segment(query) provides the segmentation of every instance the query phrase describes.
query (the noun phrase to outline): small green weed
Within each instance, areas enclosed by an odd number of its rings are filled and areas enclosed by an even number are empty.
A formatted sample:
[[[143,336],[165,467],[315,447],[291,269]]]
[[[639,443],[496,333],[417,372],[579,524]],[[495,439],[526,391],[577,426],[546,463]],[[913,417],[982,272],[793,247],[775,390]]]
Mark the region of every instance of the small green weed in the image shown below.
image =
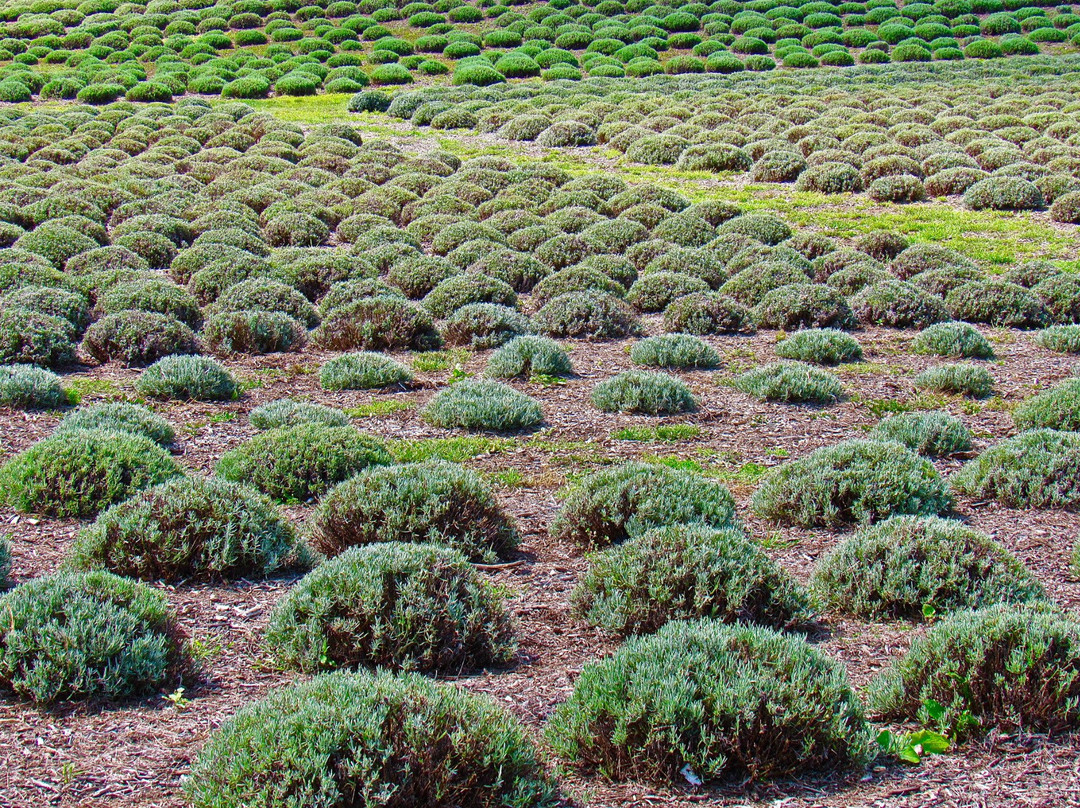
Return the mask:
[[[343,410],[351,418],[365,418],[389,415],[414,408],[417,404],[413,401],[389,399],[383,399]]]
[[[701,433],[701,428],[690,424],[673,424],[653,427],[628,427],[616,430],[610,436],[615,440],[645,442],[676,442],[698,437]]]

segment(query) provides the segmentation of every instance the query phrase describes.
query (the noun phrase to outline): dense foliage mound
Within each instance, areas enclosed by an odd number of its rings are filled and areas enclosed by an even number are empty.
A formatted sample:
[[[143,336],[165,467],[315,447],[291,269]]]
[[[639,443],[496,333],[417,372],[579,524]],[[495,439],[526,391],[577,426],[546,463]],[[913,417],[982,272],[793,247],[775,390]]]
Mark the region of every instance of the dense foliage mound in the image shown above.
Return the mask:
[[[752,508],[762,517],[784,523],[808,526],[823,526],[876,521],[894,514],[938,514],[950,509],[952,502],[947,486],[931,464],[897,443],[867,440],[851,440],[823,447],[800,459],[785,464],[767,474],[752,499]]]
[[[556,342],[550,338],[537,336],[521,336],[515,338],[501,347],[491,357],[485,370],[485,375],[494,378],[508,379],[513,378],[527,378],[534,375],[559,376],[570,376],[573,372],[572,364],[566,351]]]
[[[688,772],[705,781],[733,776],[762,780],[812,771],[816,773],[858,766],[868,758],[868,735],[859,701],[851,689],[842,665],[826,657],[803,640],[767,628],[725,624],[711,620],[669,623],[654,635],[630,639],[609,658],[585,666],[568,701],[559,707],[548,726],[548,736],[559,755],[598,769],[612,779],[676,780]]]
[[[289,399],[280,399],[256,408],[249,413],[249,421],[254,428],[262,431],[282,427],[296,426],[300,424],[311,423],[334,427],[349,426],[349,418],[345,413],[332,407]]]
[[[465,380],[456,383],[436,395],[423,411],[423,418],[433,425],[448,428],[460,428],[504,432],[535,428],[542,420],[543,416],[540,404],[532,398],[502,383],[484,380]]]
[[[384,465],[392,462],[392,458],[381,442],[348,426],[336,427],[313,422],[267,430],[226,453],[218,463],[217,474],[228,480],[250,484],[277,501],[297,502],[321,496],[334,485],[373,465]]]
[[[631,361],[641,366],[672,368],[713,368],[719,364],[719,356],[713,348],[699,338],[688,334],[665,334],[640,340],[633,345],[630,354]]]
[[[1037,429],[1022,433],[991,447],[963,466],[951,479],[952,485],[961,493],[979,500],[996,500],[1007,507],[1020,508],[1074,508],[1080,505],[1080,433]]]
[[[596,384],[591,392],[591,401],[600,411],[607,412],[640,413],[653,415],[660,414],[674,414],[693,411],[698,405],[688,386],[678,378],[665,373],[631,370],[619,374]]]
[[[175,436],[174,430],[167,420],[144,406],[125,402],[102,402],[79,408],[67,413],[56,428],[56,435],[78,430],[93,430],[97,429],[118,431],[143,436],[163,446],[168,446],[173,443]]]
[[[860,361],[863,355],[859,342],[852,336],[836,329],[804,329],[785,338],[777,344],[776,352],[781,358],[803,362],[812,362],[825,365],[835,365]]]
[[[621,636],[654,632],[668,621],[704,617],[730,622],[744,622],[783,628],[800,624],[809,617],[807,598],[799,585],[738,528],[718,530],[702,526],[675,525],[652,530],[639,537],[591,556],[592,567],[580,580],[573,594],[574,609],[589,623]]]
[[[414,379],[410,369],[401,363],[382,353],[364,352],[345,354],[328,360],[320,369],[319,380],[322,387],[328,390],[363,390],[389,387],[393,385],[409,383]]]
[[[960,358],[992,359],[994,355],[993,349],[983,335],[970,324],[950,321],[932,325],[922,330],[913,341],[911,347],[915,353]]]
[[[183,661],[178,632],[165,596],[141,584],[103,572],[64,573],[23,583],[0,598],[0,612],[5,616],[0,631],[0,683],[24,698],[45,705],[59,701],[101,698],[116,699],[153,693],[174,678]]]
[[[440,685],[420,675],[330,673],[271,692],[267,697],[242,709],[213,735],[196,760],[185,790],[194,808],[219,808],[263,802],[267,805],[344,805],[358,796],[369,804],[393,805],[400,800],[385,795],[407,795],[408,803],[432,808],[526,806],[544,808],[554,804],[554,787],[549,783],[522,726],[492,700],[449,685]]]
[[[970,450],[973,434],[959,419],[944,411],[929,412],[912,412],[895,414],[880,421],[869,434],[875,439],[900,443],[921,455],[932,456],[944,456]]]
[[[843,386],[835,374],[800,362],[780,362],[766,365],[747,371],[736,378],[734,383],[737,388],[762,401],[793,403],[829,404],[839,400],[843,395]]]
[[[994,377],[984,366],[967,363],[957,363],[931,367],[918,374],[913,380],[915,387],[941,393],[959,394],[975,398],[984,398],[992,394],[995,383]]]
[[[136,390],[146,396],[184,401],[188,400],[205,401],[229,401],[239,396],[239,388],[229,372],[218,362],[207,357],[178,355],[164,357],[147,368],[135,382]]]
[[[49,409],[62,407],[69,402],[58,376],[50,371],[31,365],[20,365],[0,365],[0,405],[20,409]]]
[[[352,548],[321,565],[294,586],[274,610],[266,635],[267,645],[282,663],[308,671],[338,668],[375,667],[451,674],[510,661],[514,652],[509,616],[493,589],[459,552],[438,547],[392,543]]]
[[[920,619],[927,608],[940,613],[1004,603],[1017,603],[1045,599],[1045,593],[1035,577],[1003,546],[986,536],[959,523],[934,517],[899,516],[860,530],[819,561],[810,582],[815,596],[830,609],[871,619],[892,618]]]
[[[942,620],[914,641],[908,653],[869,683],[868,703],[872,712],[886,719],[906,720],[915,718],[926,703],[933,699],[945,709],[940,722],[962,734],[978,726],[1055,733],[1076,727],[1080,716],[1080,625],[1073,617],[1042,605],[1001,605],[961,612]]]
[[[327,556],[334,556],[353,546],[384,542],[429,543],[458,550],[474,561],[504,557],[513,552],[520,539],[511,520],[498,504],[488,487],[476,473],[458,465],[439,460],[366,470],[337,486],[327,495],[311,519],[309,541],[315,549]]]
[[[96,429],[78,430],[44,439],[8,460],[0,469],[0,488],[7,503],[22,512],[58,516],[91,516],[142,489],[162,482],[181,473],[181,469],[165,450],[148,438],[126,432]]]
[[[142,491],[102,512],[94,523],[79,534],[72,550],[71,563],[77,569],[103,568],[120,575],[146,580],[228,579],[262,577],[303,559],[305,555],[297,546],[294,529],[263,496],[243,486],[220,479],[180,477]]]
[[[1080,432],[1080,379],[1070,379],[1045,392],[1040,393],[1025,400],[1013,411],[1013,419],[1017,427],[1022,430],[1044,428],[1076,432]]]
[[[630,462],[592,473],[571,489],[550,528],[552,537],[583,545],[602,547],[637,537],[654,528],[672,525],[698,525],[715,529],[724,529],[737,525],[733,498],[724,486],[695,473],[655,464]]]

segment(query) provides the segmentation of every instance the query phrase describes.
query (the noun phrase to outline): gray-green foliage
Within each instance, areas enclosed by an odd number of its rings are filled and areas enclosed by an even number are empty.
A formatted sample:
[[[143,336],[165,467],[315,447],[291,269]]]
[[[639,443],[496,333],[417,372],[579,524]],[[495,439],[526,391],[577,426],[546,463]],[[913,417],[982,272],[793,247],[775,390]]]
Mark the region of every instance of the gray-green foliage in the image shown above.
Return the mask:
[[[665,334],[659,336],[649,337],[635,343],[631,349],[630,356],[632,362],[643,366],[673,368],[712,368],[717,366],[721,360],[714,349],[698,337],[687,334]]]
[[[953,505],[948,488],[930,462],[916,455],[898,443],[872,440],[850,440],[834,445],[823,447],[798,460],[791,461],[769,472],[752,498],[752,507],[761,517],[784,523],[812,526],[873,522],[895,514],[938,514],[946,511]]]
[[[227,370],[215,360],[200,356],[174,355],[163,357],[146,369],[135,382],[136,390],[145,396],[177,400],[218,401],[232,400],[238,396],[239,388]]]
[[[615,467],[594,472],[572,488],[551,525],[550,532],[554,538],[587,546],[602,547],[637,537],[654,528],[670,525],[698,525],[718,529],[737,526],[733,497],[724,486],[701,475],[656,464],[629,462]]]
[[[7,589],[11,585],[10,576],[12,566],[10,538],[6,535],[0,533],[0,591]]]
[[[346,354],[328,360],[320,370],[319,378],[321,386],[328,390],[359,390],[389,387],[393,385],[409,383],[413,380],[413,374],[409,368],[388,356],[377,352],[365,351]]]
[[[163,446],[171,445],[175,437],[174,430],[167,420],[144,406],[125,402],[103,402],[76,409],[66,415],[60,422],[54,433],[58,435],[68,433],[75,430],[100,429],[119,431],[146,437]]]
[[[962,734],[980,726],[1054,733],[1075,728],[1080,718],[1080,626],[1074,617],[1048,606],[1003,604],[970,611],[962,611],[939,622],[915,640],[906,655],[871,681],[867,696],[870,711],[886,719],[907,720],[917,718],[931,699],[945,708],[940,722]]]
[[[681,780],[687,770],[706,781],[728,776],[763,780],[811,771],[822,772],[862,765],[868,758],[868,734],[859,702],[840,663],[829,659],[800,638],[758,626],[726,625],[714,620],[669,623],[653,635],[630,639],[611,656],[585,666],[568,701],[556,710],[546,734],[559,755],[599,770],[610,779]]]
[[[61,407],[69,402],[58,376],[50,371],[31,365],[0,365],[0,405],[20,409],[48,409]]]
[[[959,419],[944,411],[899,413],[885,418],[876,425],[870,434],[873,439],[898,442],[921,455],[930,456],[943,456],[970,450],[972,442],[972,433]]]
[[[438,393],[422,412],[423,418],[433,425],[446,428],[459,428],[502,432],[529,429],[538,425],[542,420],[543,416],[540,404],[534,399],[502,383],[485,380],[463,380]]]
[[[762,401],[771,401],[787,403],[803,403],[826,404],[838,401],[844,394],[843,386],[838,378],[830,372],[799,362],[777,362],[758,367],[742,374],[735,379],[735,386],[740,390]]]
[[[923,371],[915,377],[914,384],[918,388],[940,393],[960,394],[975,398],[985,398],[993,392],[995,381],[993,375],[984,366],[968,363],[958,363],[933,366]]]
[[[1056,325],[1039,331],[1035,336],[1035,341],[1044,348],[1061,353],[1080,353],[1080,325]]]
[[[538,336],[519,336],[499,348],[491,357],[485,370],[485,376],[504,379],[526,377],[534,375],[568,376],[573,373],[572,363],[566,351],[556,342],[550,338]]]
[[[1025,432],[996,444],[963,466],[951,479],[952,486],[961,493],[978,500],[996,500],[1007,507],[1020,508],[1075,508],[1080,502],[1080,433],[1038,429]]]
[[[509,662],[515,653],[510,620],[500,598],[460,552],[443,548],[393,542],[353,548],[322,564],[293,587],[275,609],[266,633],[266,643],[280,662],[309,672],[337,668],[372,667],[456,674],[484,666]]]
[[[860,361],[863,355],[861,346],[855,338],[837,329],[819,329],[815,328],[798,331],[779,342],[776,347],[776,354],[784,359],[828,365],[835,365]]]
[[[93,524],[79,533],[68,561],[76,569],[103,568],[115,573],[144,580],[210,580],[261,577],[306,560],[306,553],[298,547],[294,530],[267,499],[248,487],[216,478],[179,477],[140,492],[102,512]]]
[[[5,616],[0,632],[0,682],[21,697],[45,705],[60,701],[100,698],[115,699],[154,692],[173,678],[182,659],[174,621],[165,596],[141,584],[104,572],[63,573],[26,582],[0,597],[0,610]]]
[[[744,622],[784,628],[802,623],[809,617],[808,598],[794,579],[764,553],[740,528],[717,529],[701,526],[672,525],[650,531],[637,538],[609,548],[591,556],[590,570],[581,578],[573,594],[574,608],[587,622],[618,635],[650,633],[672,620],[706,617],[727,622]]]
[[[921,618],[926,608],[941,613],[1002,603],[1017,603],[1045,599],[1045,592],[1034,576],[1004,547],[986,535],[956,522],[934,517],[899,516],[859,530],[818,562],[811,580],[812,591],[822,604],[836,611],[873,619]]]
[[[366,470],[329,491],[310,520],[309,540],[314,549],[326,556],[334,556],[351,547],[386,542],[429,543],[459,550],[472,560],[492,560],[512,554],[520,539],[511,519],[501,508],[489,488],[473,470],[441,460]]]
[[[960,358],[990,359],[995,356],[989,341],[973,326],[964,322],[949,321],[928,326],[918,333],[912,343],[912,349],[915,353]]]
[[[593,405],[605,412],[641,413],[653,415],[660,414],[673,414],[693,411],[697,405],[697,401],[686,384],[677,378],[666,373],[631,370],[602,381],[594,386],[591,395]]]
[[[297,401],[286,398],[267,403],[252,410],[249,415],[249,420],[252,426],[261,431],[288,426],[294,426],[305,423],[313,423],[336,427],[349,426],[349,417],[343,412],[335,408],[310,402]]]
[[[1076,432],[1080,431],[1080,379],[1069,379],[1049,390],[1026,399],[1013,411],[1013,419],[1018,429],[1022,430],[1044,428]]]
[[[241,710],[218,729],[198,755],[184,788],[193,808],[234,808],[239,805],[300,806],[360,804],[392,807],[396,795],[408,795],[409,804],[445,808],[468,805],[477,808],[545,808],[555,804],[554,791],[522,726],[489,697],[471,694],[453,685],[440,685],[418,674],[383,674],[328,673],[299,684],[283,687]]]

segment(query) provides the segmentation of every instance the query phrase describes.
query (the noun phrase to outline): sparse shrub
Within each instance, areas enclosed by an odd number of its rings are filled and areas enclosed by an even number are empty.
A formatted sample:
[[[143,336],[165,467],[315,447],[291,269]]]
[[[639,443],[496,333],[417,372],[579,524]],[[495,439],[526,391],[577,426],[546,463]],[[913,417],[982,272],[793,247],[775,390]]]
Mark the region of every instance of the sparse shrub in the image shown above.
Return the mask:
[[[1035,336],[1035,341],[1044,348],[1057,352],[1066,353],[1080,353],[1080,325],[1065,325],[1061,326],[1052,326],[1038,332]]]
[[[870,433],[871,437],[877,440],[897,442],[924,456],[945,456],[971,449],[972,433],[959,419],[943,411],[932,412],[910,412],[893,415],[880,421]]]
[[[806,328],[823,328],[850,329],[856,327],[857,322],[843,295],[831,287],[823,284],[797,283],[783,286],[768,292],[755,307],[752,313],[759,327],[781,329]]]
[[[553,538],[589,547],[603,547],[639,537],[654,528],[676,525],[700,526],[719,530],[738,526],[733,497],[722,485],[697,474],[656,464],[629,462],[618,466],[593,472],[570,491],[549,529]]]
[[[279,662],[310,672],[329,669],[362,667],[455,674],[490,665],[506,664],[513,658],[514,647],[509,616],[493,589],[458,551],[437,547],[393,542],[349,549],[325,563],[302,579],[275,608],[266,633],[266,643]]]
[[[458,308],[449,318],[443,330],[444,340],[451,345],[465,345],[475,349],[484,349],[497,347],[530,330],[529,319],[511,307],[490,303],[471,303]]]
[[[662,373],[631,370],[602,381],[594,386],[591,395],[593,405],[605,412],[639,413],[652,415],[688,412],[696,410],[697,402],[687,385],[675,377]]]
[[[27,364],[53,368],[69,365],[75,360],[75,346],[72,340],[72,326],[68,321],[20,307],[5,305],[0,308],[0,364]]]
[[[915,639],[907,654],[871,681],[868,694],[869,708],[882,719],[913,719],[931,699],[945,708],[939,723],[962,734],[977,726],[1055,733],[1077,726],[1080,683],[1074,672],[1080,663],[1080,626],[1074,618],[1047,606],[1003,604],[955,614],[932,626],[926,634]]]
[[[670,621],[705,617],[728,623],[750,623],[782,628],[800,625],[809,618],[808,598],[792,577],[770,558],[738,528],[716,530],[700,526],[674,525],[649,531],[640,537],[592,555],[590,568],[575,587],[572,598],[574,610],[590,624],[620,636],[652,633]]]
[[[947,511],[953,503],[946,484],[930,463],[897,443],[869,440],[849,440],[835,445],[823,447],[800,459],[789,462],[768,473],[752,499],[752,507],[761,517],[779,522],[807,526],[826,526],[850,523],[870,523],[896,514],[933,515]]]
[[[784,359],[828,365],[837,365],[852,362],[861,361],[863,354],[859,342],[853,337],[839,330],[814,328],[799,331],[777,343],[776,354]]]
[[[321,386],[328,390],[361,390],[382,388],[409,383],[415,378],[408,367],[386,355],[374,352],[359,352],[339,356],[329,360],[321,368],[319,376]]]
[[[99,362],[119,361],[128,367],[149,365],[168,355],[197,353],[195,335],[188,326],[168,315],[154,312],[130,311],[121,311],[102,318],[89,327],[85,335],[82,346],[89,355]]]
[[[742,374],[735,379],[735,387],[760,400],[787,403],[803,403],[828,404],[839,400],[843,395],[843,386],[837,377],[830,372],[799,362],[778,362],[758,367]]]
[[[125,499],[138,490],[161,482],[182,472],[167,452],[148,438],[126,432],[98,430],[77,430],[39,441],[6,462],[0,469],[0,488],[8,504],[21,512],[58,516],[90,517],[115,502]]]
[[[942,301],[911,284],[893,279],[888,279],[863,288],[850,301],[852,311],[861,323],[890,326],[898,328],[913,327],[924,328],[932,324],[949,319],[949,313]]]
[[[423,411],[423,418],[433,425],[445,428],[460,428],[476,430],[511,431],[530,429],[538,425],[542,420],[543,416],[540,404],[532,398],[498,382],[482,380],[465,380],[454,384],[436,395]]]
[[[45,706],[60,701],[123,698],[153,693],[174,679],[184,661],[176,624],[165,596],[141,584],[104,572],[63,573],[26,582],[0,597],[0,608],[5,616],[0,642],[0,682],[21,697]]]
[[[996,500],[1006,507],[1019,508],[1075,508],[1080,502],[1080,434],[1046,429],[1038,429],[1025,432],[996,444],[963,466],[951,479],[954,488],[961,493],[978,500]]]
[[[959,394],[976,398],[985,398],[993,392],[995,381],[992,374],[985,367],[968,363],[958,363],[935,366],[921,372],[914,378],[914,384],[918,388],[940,393]]]
[[[1049,324],[1049,313],[1037,296],[1032,292],[1018,285],[1002,281],[991,280],[983,282],[970,282],[953,289],[946,297],[945,304],[954,318],[970,322],[1017,328],[1039,328]]]
[[[1003,603],[1021,603],[1046,599],[1045,592],[1035,577],[1007,549],[984,534],[956,522],[935,517],[899,516],[859,530],[818,562],[811,580],[812,590],[821,603],[831,609],[869,619],[921,619],[927,606],[939,614]]]
[[[1080,432],[1080,379],[1069,379],[1046,391],[1025,399],[1012,413],[1017,428],[1022,430],[1043,428],[1076,432]]]
[[[47,370],[30,365],[17,364],[15,365],[0,365],[0,405],[17,409],[52,409],[62,407],[68,403],[68,398],[57,375]]]
[[[135,389],[145,396],[183,401],[225,401],[234,399],[240,394],[236,383],[228,372],[220,363],[206,357],[175,355],[164,357],[148,367],[135,382]]]
[[[970,324],[958,322],[945,322],[932,325],[922,330],[912,342],[912,350],[916,353],[961,358],[990,359],[994,357],[993,350],[988,341]]]
[[[77,570],[101,569],[141,580],[212,580],[263,577],[302,559],[291,524],[275,511],[271,503],[253,490],[224,480],[179,477],[140,492],[100,514],[93,524],[79,533],[68,561]]]
[[[533,375],[560,376],[569,376],[574,372],[567,352],[553,340],[538,336],[519,336],[509,341],[492,355],[485,370],[485,375],[492,378],[527,378]]]
[[[519,536],[510,518],[500,507],[476,471],[440,460],[382,468],[368,469],[332,489],[311,518],[309,541],[314,548],[328,557],[336,556],[351,547],[390,542],[428,544],[458,550],[472,561],[490,561],[510,556],[519,543]]]
[[[418,804],[434,806],[467,805],[482,808],[515,805],[545,808],[555,804],[554,789],[546,777],[523,727],[491,699],[435,682],[417,674],[393,675],[385,672],[372,675],[332,673],[274,691],[263,700],[244,708],[217,731],[198,756],[185,787],[193,808],[217,808],[263,801],[267,804],[343,803],[355,794],[408,794]]]
[[[572,292],[554,298],[540,309],[533,318],[533,325],[536,330],[550,337],[567,337],[594,340],[618,339],[640,333],[640,325],[629,306],[617,298],[604,293]]]
[[[329,350],[390,350],[406,348],[426,350],[438,347],[441,341],[428,313],[403,298],[381,295],[358,299],[326,313],[322,323],[315,333],[315,341]]]
[[[585,666],[568,701],[558,708],[548,726],[548,737],[559,755],[598,769],[608,779],[677,780],[686,769],[705,781],[734,776],[760,781],[810,771],[818,772],[857,767],[868,759],[868,736],[859,700],[850,687],[843,666],[821,654],[804,640],[763,627],[724,625],[714,620],[669,623],[654,635],[630,639],[611,656]]]
[[[753,332],[755,327],[753,319],[746,308],[731,298],[718,293],[701,293],[687,295],[671,302],[664,311],[664,327],[668,331],[701,335],[747,332]]]
[[[79,430],[104,430],[124,432],[148,438],[161,446],[168,446],[173,443],[175,436],[174,430],[167,420],[144,406],[125,402],[102,402],[79,408],[65,415],[56,428],[56,435]]]
[[[639,340],[632,348],[630,355],[631,361],[638,365],[669,368],[712,368],[717,366],[721,360],[714,349],[698,337],[682,334],[667,334]]]

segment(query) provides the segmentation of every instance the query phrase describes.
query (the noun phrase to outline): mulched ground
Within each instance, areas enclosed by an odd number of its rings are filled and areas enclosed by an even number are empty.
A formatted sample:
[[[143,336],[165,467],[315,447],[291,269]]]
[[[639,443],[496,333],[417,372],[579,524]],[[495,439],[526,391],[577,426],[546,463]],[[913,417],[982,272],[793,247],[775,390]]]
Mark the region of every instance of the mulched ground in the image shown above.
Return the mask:
[[[523,477],[519,486],[496,485],[500,500],[516,519],[524,538],[518,565],[484,573],[509,590],[522,649],[515,667],[459,679],[460,686],[492,695],[522,719],[539,739],[544,719],[569,692],[583,664],[613,650],[616,644],[573,618],[568,606],[572,586],[588,564],[578,548],[552,541],[547,534],[563,481],[607,460],[653,454],[694,460],[707,469],[737,470],[744,462],[772,466],[846,438],[859,436],[875,422],[867,401],[914,398],[911,376],[937,360],[905,352],[913,333],[874,329],[857,332],[866,353],[864,364],[840,371],[851,398],[827,409],[757,403],[724,383],[734,372],[774,359],[775,333],[710,339],[726,362],[719,371],[682,373],[702,402],[697,414],[663,421],[700,425],[701,437],[670,444],[617,441],[609,437],[615,428],[656,424],[655,418],[600,414],[587,401],[594,382],[630,367],[626,342],[575,344],[571,355],[579,375],[562,386],[515,385],[544,402],[545,427],[502,452],[476,458],[468,464],[491,475],[517,469]],[[162,696],[120,706],[67,708],[47,713],[6,698],[0,703],[0,806],[182,806],[180,779],[209,733],[238,708],[298,676],[273,669],[259,642],[271,609],[296,578],[206,586],[164,587],[203,663],[200,678],[184,683],[187,705],[178,709]],[[609,783],[561,765],[557,768],[568,806],[768,805],[773,806],[1059,806],[1080,804],[1080,737],[992,736],[915,767],[885,766],[845,779],[695,790]],[[357,422],[360,428],[388,438],[448,437],[454,433],[425,426],[417,411],[450,376],[450,370],[421,374],[418,385],[408,391],[327,393],[319,389],[315,372],[326,356],[311,352],[226,363],[238,376],[258,382],[240,401],[226,405],[178,404],[160,407],[178,429],[178,459],[192,471],[210,473],[221,454],[253,435],[245,414],[256,406],[288,395],[348,408],[390,397],[417,403],[417,408]],[[1070,555],[1080,532],[1080,515],[1061,511],[1013,511],[992,503],[960,501],[956,509],[964,520],[1002,542],[1037,574],[1059,604],[1074,610],[1080,603],[1080,584],[1070,574]],[[978,450],[1013,433],[1008,406],[1072,374],[1075,360],[1042,350],[1019,332],[987,331],[1000,358],[992,367],[1001,398],[975,406],[956,398],[947,407],[974,429]],[[844,662],[856,687],[906,649],[916,628],[906,624],[869,624],[825,614],[819,647]],[[2,509],[0,529],[12,536],[15,578],[22,580],[56,570],[81,523],[76,520],[41,520]],[[746,507],[753,486],[734,484],[741,515],[772,556],[804,581],[818,556],[841,541],[842,533],[777,527],[757,520]],[[0,461],[50,433],[57,415],[0,410]],[[109,367],[84,370],[76,375],[112,382],[113,389],[127,394],[138,371]],[[463,371],[480,372],[487,354],[470,355]],[[942,473],[955,471],[963,457],[940,461]],[[297,507],[288,514],[302,524],[311,507]],[[647,321],[651,332],[660,331],[655,318]]]

